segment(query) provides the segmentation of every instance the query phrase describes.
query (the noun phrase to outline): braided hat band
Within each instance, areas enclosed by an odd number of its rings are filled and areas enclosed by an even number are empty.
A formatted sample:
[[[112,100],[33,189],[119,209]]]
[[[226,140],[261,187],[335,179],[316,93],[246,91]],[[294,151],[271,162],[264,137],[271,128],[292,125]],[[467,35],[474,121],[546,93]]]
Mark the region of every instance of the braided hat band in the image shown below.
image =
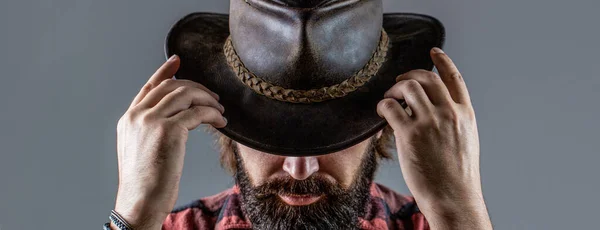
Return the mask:
[[[235,50],[230,35],[227,39],[224,46],[224,52],[228,64],[240,80],[254,91],[259,94],[275,100],[293,103],[303,103],[307,104],[329,100],[343,97],[361,87],[377,73],[384,62],[388,49],[389,43],[387,33],[382,29],[379,43],[371,58],[362,69],[357,72],[351,77],[335,85],[314,89],[304,90],[288,89],[272,84],[257,76],[246,68]]]

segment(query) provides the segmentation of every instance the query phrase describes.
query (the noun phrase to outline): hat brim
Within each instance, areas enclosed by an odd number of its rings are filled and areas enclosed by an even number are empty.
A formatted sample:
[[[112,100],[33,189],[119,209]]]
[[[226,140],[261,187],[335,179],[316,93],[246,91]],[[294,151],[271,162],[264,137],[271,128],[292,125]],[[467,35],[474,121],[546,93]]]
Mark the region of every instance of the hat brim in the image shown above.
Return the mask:
[[[434,47],[442,48],[445,38],[445,31],[441,22],[430,16],[413,13],[389,13],[383,15],[383,26],[389,37],[389,48],[385,62],[375,76],[360,89],[341,98],[310,104],[295,104],[270,99],[256,93],[240,81],[228,65],[223,52],[223,45],[229,34],[229,16],[225,14],[205,13],[200,12],[187,15],[173,25],[166,38],[165,52],[167,57],[176,54],[182,59],[179,71],[175,74],[175,78],[192,80],[205,86],[220,96],[220,103],[226,108],[223,116],[228,119],[227,127],[216,129],[231,139],[254,149],[277,155],[290,156],[308,156],[325,154],[342,150],[362,142],[384,128],[387,122],[376,113],[376,106],[386,91],[394,85],[396,76],[414,69],[432,70],[433,64],[429,54],[430,49]]]

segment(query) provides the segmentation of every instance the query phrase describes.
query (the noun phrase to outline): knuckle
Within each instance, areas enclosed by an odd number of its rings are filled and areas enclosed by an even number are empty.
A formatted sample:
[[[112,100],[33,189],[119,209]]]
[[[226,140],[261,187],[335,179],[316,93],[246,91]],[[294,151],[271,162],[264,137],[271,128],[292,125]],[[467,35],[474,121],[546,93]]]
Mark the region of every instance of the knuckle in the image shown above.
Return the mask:
[[[382,101],[380,107],[381,105],[381,109],[386,110],[391,110],[395,108],[395,104],[396,102],[392,99],[386,99]]]
[[[178,81],[186,84],[194,84],[195,82],[188,79],[178,79]]]
[[[201,89],[199,90],[205,91],[206,87],[200,83],[187,79],[181,79],[180,81],[186,85],[191,87]]]
[[[410,71],[412,72],[419,75],[425,75],[430,73],[432,71],[430,71],[423,69],[417,69]]]
[[[454,72],[456,73],[451,74],[449,78],[449,80],[454,81],[461,81],[463,80],[462,75],[458,72]]]
[[[142,125],[149,125],[154,123],[156,119],[154,114],[153,113],[147,112],[142,114],[141,114],[139,118],[138,119],[139,124]]]
[[[407,90],[411,91],[415,91],[422,87],[421,86],[420,84],[417,80],[411,79],[404,81],[404,86],[406,89]]]
[[[216,122],[220,116],[221,116],[219,111],[214,108],[205,106],[196,106],[189,109],[192,110],[192,113],[196,114],[197,119],[199,119],[200,123],[204,124]]]
[[[144,91],[148,91],[156,87],[155,86],[153,83],[149,82],[148,82],[143,85],[141,90]]]
[[[436,81],[441,79],[440,78],[438,74],[434,72],[430,71],[428,71],[425,75],[424,73],[424,77],[428,78],[428,79]]]
[[[117,128],[118,130],[122,129],[125,125],[133,122],[134,121],[134,117],[133,113],[128,111],[121,117],[120,118],[117,123]]]
[[[407,80],[412,79],[414,79],[420,81],[434,81],[441,80],[441,79],[437,73],[423,69],[416,69],[409,72],[408,73],[406,78]]]
[[[414,76],[419,74],[419,70],[417,69],[413,70],[411,70],[401,75],[400,74],[400,78],[405,80],[408,79],[413,78]]]
[[[209,100],[213,97],[206,91],[201,89],[196,89],[198,90],[195,90],[196,95],[201,99],[204,100]]]
[[[212,112],[209,107],[203,106],[195,106],[189,109],[193,112],[192,113],[196,114],[196,117],[203,123],[208,120],[209,120],[214,116],[212,113]]]
[[[192,89],[188,86],[182,85],[184,86],[181,86],[177,87],[174,91],[174,93],[179,94],[185,94],[187,93]]]
[[[170,78],[169,79],[163,80],[160,84],[160,85],[167,86],[174,84],[175,84],[175,83],[177,80]]]
[[[124,122],[131,122],[135,119],[134,118],[133,112],[126,112],[119,120],[119,122],[123,123]]]
[[[181,79],[179,80],[187,85],[197,86],[201,86],[201,84],[197,82],[187,79]]]
[[[204,111],[207,117],[211,119],[218,118],[216,117],[220,116],[220,112],[214,108],[210,107],[205,107]]]
[[[178,80],[181,85],[183,85],[193,87],[197,87],[197,83],[188,79],[180,79]]]
[[[439,112],[439,115],[442,120],[449,121],[458,121],[459,117],[460,117],[457,111],[453,109],[444,109]]]

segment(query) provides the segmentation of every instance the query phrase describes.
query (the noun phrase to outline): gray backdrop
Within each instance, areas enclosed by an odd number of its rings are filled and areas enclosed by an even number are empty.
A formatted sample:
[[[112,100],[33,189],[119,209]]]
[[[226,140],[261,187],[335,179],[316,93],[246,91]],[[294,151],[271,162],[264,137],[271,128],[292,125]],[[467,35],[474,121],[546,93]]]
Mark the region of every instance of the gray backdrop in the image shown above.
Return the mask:
[[[0,229],[100,229],[114,204],[117,181],[115,142],[116,123],[144,82],[163,61],[163,42],[167,31],[176,20],[193,11],[228,12],[228,0],[137,1],[45,0],[3,0],[0,4],[0,148]],[[491,1],[461,0],[413,0],[399,1],[385,0],[385,12],[418,12],[438,17],[447,27],[446,51],[461,69],[471,93],[480,129],[483,189],[495,229],[581,229],[596,228],[600,169],[596,165],[598,160],[600,80],[597,71],[600,34],[598,29],[600,2],[592,0],[513,0]],[[218,192],[232,185],[232,179],[220,169],[211,139],[201,128],[190,136],[178,205]],[[408,193],[396,160],[383,166],[377,180],[403,193]]]

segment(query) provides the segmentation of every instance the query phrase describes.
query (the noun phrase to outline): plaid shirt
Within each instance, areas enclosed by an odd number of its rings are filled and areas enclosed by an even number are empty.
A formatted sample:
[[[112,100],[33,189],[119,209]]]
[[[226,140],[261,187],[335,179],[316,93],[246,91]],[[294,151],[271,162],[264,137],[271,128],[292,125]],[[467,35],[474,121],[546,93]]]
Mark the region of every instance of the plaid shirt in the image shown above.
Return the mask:
[[[233,230],[252,229],[252,224],[244,215],[241,208],[239,187],[235,186],[214,196],[204,198],[182,207],[176,209],[168,216],[163,224],[162,230],[168,230],[183,229],[188,230],[197,229],[206,230],[210,229],[227,230]],[[406,230],[412,229],[419,230],[425,230],[430,228],[425,218],[416,205],[413,197],[401,195],[382,185],[373,182],[370,188],[371,199],[368,203],[367,212],[360,220],[361,229],[374,229],[381,230],[385,229]]]

